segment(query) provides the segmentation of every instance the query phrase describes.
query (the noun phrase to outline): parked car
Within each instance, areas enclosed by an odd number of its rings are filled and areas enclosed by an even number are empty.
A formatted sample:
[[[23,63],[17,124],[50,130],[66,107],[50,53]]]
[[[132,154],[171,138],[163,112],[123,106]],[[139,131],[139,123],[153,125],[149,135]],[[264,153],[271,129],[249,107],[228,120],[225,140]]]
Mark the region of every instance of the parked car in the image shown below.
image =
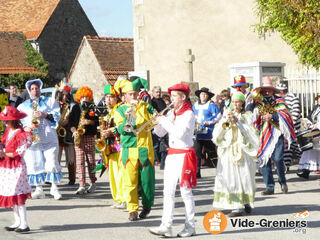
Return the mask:
[[[54,87],[48,87],[50,88],[45,88],[41,89],[41,95],[51,98],[52,98],[56,99],[56,96],[58,89]]]
[[[41,95],[48,97],[51,97],[55,99],[57,98],[58,89],[55,87],[48,87],[50,88],[45,88],[41,89]],[[72,88],[71,94],[72,92],[73,97],[75,97],[75,94],[78,88]]]

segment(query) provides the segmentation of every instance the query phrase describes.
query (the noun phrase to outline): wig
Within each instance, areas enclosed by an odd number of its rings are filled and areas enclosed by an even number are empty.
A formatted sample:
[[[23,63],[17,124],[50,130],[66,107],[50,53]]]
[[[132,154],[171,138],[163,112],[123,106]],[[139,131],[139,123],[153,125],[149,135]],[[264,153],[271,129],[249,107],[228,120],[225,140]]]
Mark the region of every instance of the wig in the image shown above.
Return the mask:
[[[75,96],[75,100],[80,103],[80,101],[82,97],[87,97],[85,96],[89,97],[89,101],[91,101],[93,97],[93,93],[91,89],[92,88],[90,88],[86,86],[82,87],[80,87],[77,91]]]

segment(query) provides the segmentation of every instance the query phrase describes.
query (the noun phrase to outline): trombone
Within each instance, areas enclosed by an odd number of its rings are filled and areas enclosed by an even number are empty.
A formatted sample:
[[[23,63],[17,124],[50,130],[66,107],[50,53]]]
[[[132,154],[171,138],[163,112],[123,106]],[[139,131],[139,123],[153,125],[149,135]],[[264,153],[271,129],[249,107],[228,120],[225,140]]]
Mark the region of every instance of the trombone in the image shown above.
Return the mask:
[[[138,135],[141,131],[146,130],[147,132],[152,130],[156,125],[156,124],[152,123],[155,121],[156,117],[163,116],[166,112],[168,110],[172,108],[173,104],[172,102],[170,105],[169,105],[158,114],[155,114],[155,115],[151,117],[151,119],[139,127],[136,131],[136,132]],[[148,127],[146,126],[151,125]]]

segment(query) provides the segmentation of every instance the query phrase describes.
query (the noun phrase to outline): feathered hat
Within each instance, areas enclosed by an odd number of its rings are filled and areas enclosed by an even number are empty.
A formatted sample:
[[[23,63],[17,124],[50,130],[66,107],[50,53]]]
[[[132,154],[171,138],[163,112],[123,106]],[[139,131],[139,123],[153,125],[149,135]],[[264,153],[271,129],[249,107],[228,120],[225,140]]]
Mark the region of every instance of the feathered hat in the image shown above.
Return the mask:
[[[66,77],[64,77],[59,83],[59,84],[54,86],[61,92],[65,90],[66,91],[71,92],[72,86],[69,82],[68,78]]]

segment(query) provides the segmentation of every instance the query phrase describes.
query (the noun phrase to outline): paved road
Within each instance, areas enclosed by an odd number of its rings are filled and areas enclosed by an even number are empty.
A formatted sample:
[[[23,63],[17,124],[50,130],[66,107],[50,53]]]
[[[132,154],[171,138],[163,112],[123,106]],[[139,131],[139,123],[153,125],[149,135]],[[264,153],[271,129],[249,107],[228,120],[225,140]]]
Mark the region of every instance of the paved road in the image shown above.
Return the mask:
[[[3,227],[11,224],[13,216],[11,210],[0,209],[0,239],[10,240],[15,239],[44,239],[49,240],[66,239],[70,240],[89,239],[109,239],[159,239],[159,237],[149,234],[148,228],[160,225],[162,210],[163,171],[156,167],[156,188],[155,205],[148,219],[132,222],[127,221],[128,213],[121,210],[111,209],[112,202],[106,175],[98,180],[98,187],[95,193],[83,196],[73,195],[78,186],[68,186],[66,177],[61,183],[60,188],[63,195],[63,200],[57,201],[47,194],[46,200],[27,200],[28,220],[32,231],[27,234],[21,234],[4,231]],[[227,229],[219,235],[212,235],[206,232],[202,224],[203,218],[207,212],[212,210],[212,204],[215,169],[209,168],[201,170],[203,177],[198,181],[198,185],[194,190],[196,205],[196,230],[198,235],[191,239],[243,239],[247,240],[254,239],[282,239],[319,239],[320,227],[320,175],[311,174],[310,180],[302,180],[295,175],[296,166],[294,166],[291,173],[287,174],[289,190],[288,194],[282,194],[279,185],[276,186],[275,195],[262,197],[261,192],[264,188],[262,177],[257,175],[257,189],[255,207],[251,215],[239,218],[243,220],[251,220],[256,223],[263,219],[274,221],[296,220],[291,214],[306,210],[310,211],[310,216],[306,218],[308,225],[304,232],[296,232],[292,229],[267,228],[256,226],[252,228],[242,227],[232,227],[229,218]],[[184,223],[184,206],[178,190],[177,193],[174,226],[174,232],[181,230]],[[49,193],[49,186],[45,186],[46,193]]]

